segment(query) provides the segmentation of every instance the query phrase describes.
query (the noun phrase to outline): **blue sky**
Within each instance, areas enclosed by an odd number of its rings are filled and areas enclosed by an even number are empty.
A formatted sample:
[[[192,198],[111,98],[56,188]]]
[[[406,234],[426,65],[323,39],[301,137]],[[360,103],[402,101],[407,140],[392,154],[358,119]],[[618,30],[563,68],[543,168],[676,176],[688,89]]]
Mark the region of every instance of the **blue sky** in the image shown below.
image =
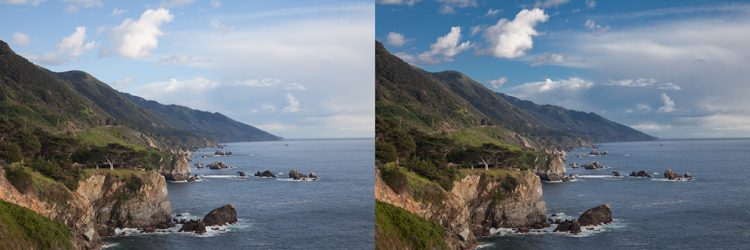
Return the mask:
[[[660,138],[750,137],[750,86],[747,75],[750,69],[750,4],[746,1],[602,1],[590,0],[492,1],[470,0],[376,0],[376,39],[384,43],[388,50],[408,62],[429,71],[457,70],[497,92],[502,92],[541,104],[551,104],[598,114]]]
[[[56,72],[81,69],[118,90],[167,104],[178,104],[201,110],[217,112],[285,138],[317,138],[370,137],[374,136],[374,55],[375,3],[371,1],[303,1],[238,1],[216,0],[122,1],[94,0],[0,0],[0,39],[7,42],[15,52],[35,63]]]

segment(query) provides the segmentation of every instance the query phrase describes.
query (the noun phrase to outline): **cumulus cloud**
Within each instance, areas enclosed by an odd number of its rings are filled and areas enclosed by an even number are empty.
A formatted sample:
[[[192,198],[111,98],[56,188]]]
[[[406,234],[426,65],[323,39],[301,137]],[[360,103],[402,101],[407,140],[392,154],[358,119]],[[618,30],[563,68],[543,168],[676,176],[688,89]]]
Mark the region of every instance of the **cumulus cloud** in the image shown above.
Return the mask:
[[[572,77],[567,80],[554,81],[548,78],[545,81],[539,82],[526,83],[522,85],[514,87],[513,90],[528,95],[540,92],[547,92],[559,90],[575,91],[581,89],[591,88],[594,84],[593,82],[589,81],[576,77]]]
[[[676,90],[681,90],[681,87],[671,82],[666,83],[660,84],[658,88],[664,90],[673,90],[678,91]]]
[[[211,0],[210,3],[210,4],[213,8],[217,8],[221,6],[221,1],[217,0]]]
[[[298,83],[294,82],[295,83],[284,84],[286,85],[282,88],[289,90],[299,90],[297,91],[305,90],[306,88],[306,87]]]
[[[420,0],[377,0],[377,4],[387,4],[400,5],[404,4],[405,5],[412,6],[417,2],[422,1]]]
[[[591,9],[595,7],[596,5],[596,1],[594,0],[586,0],[585,3],[587,7],[587,9]]]
[[[652,111],[651,107],[645,104],[637,104],[637,109],[645,112],[649,112]]]
[[[262,109],[268,112],[275,112],[277,110],[274,105],[268,104],[262,104]]]
[[[31,61],[36,62],[41,64],[60,65],[67,62],[74,61],[78,61],[77,57],[87,51],[96,47],[97,43],[93,41],[84,44],[87,37],[86,32],[87,28],[82,26],[76,28],[76,31],[71,35],[62,39],[61,43],[56,45],[56,50],[40,56],[29,54],[21,54]]]
[[[492,80],[485,82],[485,84],[489,84],[491,86],[495,89],[497,89],[501,88],[503,84],[507,82],[507,78],[505,77],[501,77],[501,78],[493,80]]]
[[[387,37],[386,42],[388,45],[396,47],[402,47],[408,40],[404,38],[404,36],[402,34],[394,32],[390,32]]]
[[[220,21],[216,20],[212,20],[209,25],[213,28],[219,32],[219,34],[223,36],[226,35],[233,30],[234,30],[235,27],[233,26],[227,27],[227,26],[220,23]]]
[[[297,112],[303,110],[301,109],[300,108],[300,103],[295,97],[290,94],[292,93],[287,93],[286,98],[289,104],[289,106],[283,108],[282,111],[283,112],[287,112],[292,113]]]
[[[252,79],[241,81],[236,80],[232,83],[229,84],[231,85],[241,86],[262,87],[268,87],[275,86],[279,85],[282,81],[279,79],[264,78],[259,80],[257,79]]]
[[[264,124],[258,125],[256,127],[265,131],[283,131],[292,130],[296,129],[296,125],[285,125],[281,123],[268,123]]]
[[[559,54],[551,54],[547,52],[545,52],[543,57],[539,57],[533,58],[530,65],[535,67],[537,66],[555,64],[561,64],[566,62],[566,60],[564,56]]]
[[[478,6],[476,0],[435,0],[443,4],[439,10],[438,11],[439,13],[444,14],[454,14],[455,12],[455,8],[476,7]]]
[[[546,0],[544,1],[536,1],[534,5],[535,8],[539,8],[540,7],[545,8],[557,6],[563,4],[567,3],[571,0]]]
[[[499,15],[500,9],[494,9],[490,8],[486,14],[485,13],[484,17],[495,17],[498,13]]]
[[[110,13],[109,17],[118,16],[119,16],[125,12],[127,10],[121,9],[119,9],[115,8],[111,14]]]
[[[604,27],[603,27],[600,25],[596,24],[596,22],[590,19],[589,19],[585,22],[584,26],[585,26],[591,30],[596,36],[600,36],[601,35],[610,29],[610,26],[608,25]]]
[[[137,21],[129,18],[125,19],[121,24],[112,28],[109,36],[116,44],[113,50],[118,56],[128,58],[138,58],[150,55],[150,51],[158,48],[158,41],[157,37],[163,35],[160,26],[164,23],[170,22],[174,19],[174,15],[170,14],[169,10],[162,8],[156,10],[150,9],[144,12]]]
[[[433,65],[445,61],[453,61],[452,57],[459,53],[472,47],[472,43],[469,41],[463,43],[459,43],[462,37],[461,32],[461,27],[456,26],[451,28],[451,31],[446,35],[437,39],[436,43],[430,45],[431,49],[415,57],[404,53],[396,53],[395,55],[408,62],[416,64],[422,64]],[[438,59],[434,57],[438,55]]]
[[[130,82],[131,84],[132,80],[130,77],[127,77],[123,79],[110,82],[110,85],[114,85],[118,87],[119,89],[123,89],[127,87]]]
[[[150,93],[152,95],[159,95],[156,93],[165,93],[174,92],[180,90],[197,91],[201,91],[210,89],[214,89],[220,85],[219,83],[202,77],[198,77],[191,80],[178,80],[172,77],[169,81],[163,82],[159,82],[140,87],[139,89],[146,93]]]
[[[615,81],[610,79],[607,83],[603,83],[603,85],[616,86],[637,87],[642,87],[651,86],[657,82],[655,79],[650,79],[641,78],[637,79],[627,79],[619,80]]]
[[[668,96],[667,97],[666,93],[663,93],[661,96],[664,106],[661,107],[657,109],[657,113],[668,113],[678,110],[674,107],[676,106],[674,101]]]
[[[19,32],[15,32],[12,36],[11,39],[11,43],[18,46],[22,46],[24,47],[29,45],[31,40],[27,34]]]
[[[172,0],[170,1],[161,1],[159,5],[160,8],[167,7],[176,7],[188,4],[195,2],[195,0]]]
[[[482,37],[490,44],[490,47],[479,52],[479,54],[484,54],[488,53],[498,58],[514,58],[526,55],[525,51],[531,49],[533,46],[532,36],[537,36],[539,33],[534,28],[538,23],[547,21],[549,16],[545,14],[543,10],[538,9],[528,10],[524,9],[517,14],[514,20],[510,21],[504,18],[499,20],[495,25],[490,26],[484,30]]]
[[[47,1],[45,0],[0,0],[0,3],[7,4],[16,4],[21,5],[30,4],[36,6],[37,6],[42,2]]]
[[[75,13],[79,13],[79,7],[89,8],[95,6],[99,7],[103,6],[101,0],[63,0],[63,2],[66,2],[70,4],[64,9],[64,12],[71,14]]]
[[[488,25],[477,25],[470,28],[470,36],[472,36],[472,37],[478,33],[484,30]]]
[[[157,65],[161,65],[180,64],[187,64],[193,61],[191,56],[180,54],[173,54],[164,57],[160,57],[157,59],[158,63]]]

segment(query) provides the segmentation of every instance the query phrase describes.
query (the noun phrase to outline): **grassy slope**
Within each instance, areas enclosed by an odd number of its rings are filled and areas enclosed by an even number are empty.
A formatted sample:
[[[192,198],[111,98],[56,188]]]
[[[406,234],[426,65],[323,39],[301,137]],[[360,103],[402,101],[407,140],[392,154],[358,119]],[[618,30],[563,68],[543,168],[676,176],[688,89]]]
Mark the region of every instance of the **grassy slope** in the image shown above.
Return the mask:
[[[0,249],[72,249],[72,244],[70,240],[70,231],[64,224],[54,221],[36,213],[31,210],[12,203],[0,200]]]
[[[438,224],[415,215],[406,210],[384,202],[376,201],[376,244],[375,249],[446,249],[447,245],[445,238],[445,230]]]

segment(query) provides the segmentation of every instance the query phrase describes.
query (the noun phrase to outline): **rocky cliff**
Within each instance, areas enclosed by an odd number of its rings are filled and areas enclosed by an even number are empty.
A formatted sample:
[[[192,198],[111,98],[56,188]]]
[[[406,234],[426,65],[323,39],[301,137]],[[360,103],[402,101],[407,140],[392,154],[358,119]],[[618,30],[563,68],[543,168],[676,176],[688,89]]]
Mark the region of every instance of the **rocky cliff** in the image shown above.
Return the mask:
[[[79,189],[75,192],[70,192],[62,185],[55,183],[70,197],[63,205],[53,202],[44,202],[32,194],[22,194],[6,179],[4,170],[0,169],[0,199],[28,208],[44,216],[67,225],[71,230],[72,242],[77,249],[94,249],[103,245],[99,232],[114,232],[114,227],[142,227],[160,224],[170,220],[171,212],[171,203],[166,200],[167,196],[166,182],[162,176],[157,173],[145,172],[138,174],[143,181],[139,189],[131,195],[126,195],[125,187],[126,182],[123,178],[107,177],[102,174],[94,173],[84,181],[79,182]]]
[[[511,227],[520,227],[544,222],[546,215],[546,204],[542,199],[542,189],[539,177],[531,173],[513,172],[518,183],[507,196],[500,195],[502,182],[490,177],[486,177],[470,172],[459,181],[455,181],[453,190],[449,192],[442,191],[446,198],[439,204],[417,201],[411,196],[407,194],[397,194],[382,180],[378,171],[376,175],[375,190],[377,200],[389,203],[405,209],[423,218],[439,223],[446,229],[448,245],[454,249],[468,249],[478,245],[475,235],[485,235],[489,233],[490,228]]]
[[[565,166],[560,155],[554,155],[552,159],[549,164],[543,164],[535,166],[535,172],[542,180],[551,181],[561,181],[565,177],[566,171]]]
[[[163,158],[159,163],[159,172],[163,175],[166,180],[175,181],[185,181],[189,178],[191,173],[191,169],[189,164],[185,155],[171,155],[173,156]]]

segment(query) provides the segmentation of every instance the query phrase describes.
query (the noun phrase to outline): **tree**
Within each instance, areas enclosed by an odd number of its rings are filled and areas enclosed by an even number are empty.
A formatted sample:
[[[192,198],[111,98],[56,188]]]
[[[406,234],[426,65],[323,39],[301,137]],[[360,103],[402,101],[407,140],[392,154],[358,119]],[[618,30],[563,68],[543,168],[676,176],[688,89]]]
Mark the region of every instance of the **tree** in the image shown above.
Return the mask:
[[[95,147],[91,149],[91,154],[100,162],[106,162],[110,166],[110,170],[114,170],[113,169],[114,164],[122,164],[123,160],[127,154],[131,149],[123,145],[115,143],[110,143],[106,146],[100,147]],[[98,164],[97,167],[98,170]]]
[[[0,160],[4,160],[10,162],[17,162],[21,161],[23,156],[20,147],[16,144],[8,141],[0,140]]]
[[[398,153],[396,150],[395,146],[387,142],[383,142],[377,139],[376,144],[376,149],[375,154],[376,160],[382,161],[385,162],[394,162],[396,161],[398,157]]]

